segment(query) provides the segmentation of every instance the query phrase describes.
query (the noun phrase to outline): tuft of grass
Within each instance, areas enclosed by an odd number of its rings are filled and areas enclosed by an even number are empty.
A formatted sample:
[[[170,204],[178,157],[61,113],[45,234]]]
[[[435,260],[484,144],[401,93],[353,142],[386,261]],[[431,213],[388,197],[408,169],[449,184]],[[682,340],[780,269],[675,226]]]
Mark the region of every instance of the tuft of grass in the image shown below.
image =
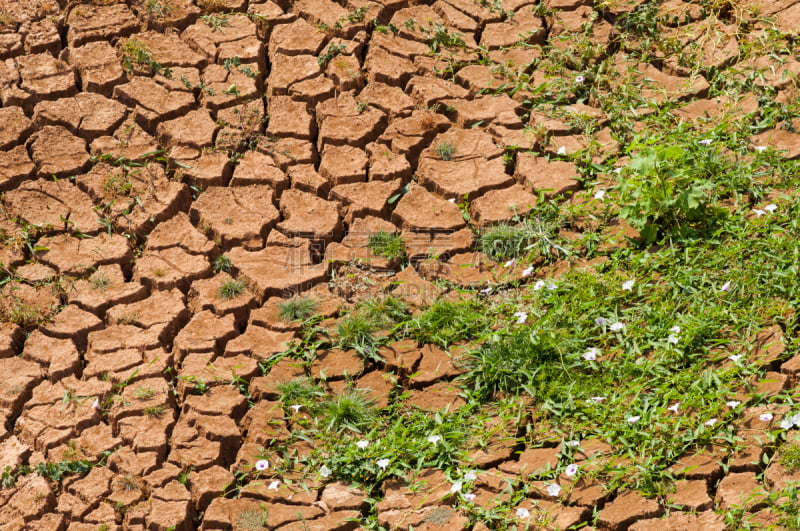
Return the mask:
[[[348,430],[359,433],[370,426],[378,417],[374,401],[361,392],[348,390],[328,401],[323,408],[323,422],[328,430]]]
[[[457,152],[457,148],[452,142],[448,141],[440,141],[434,145],[434,151],[439,158],[444,161],[452,161]]]
[[[245,284],[241,281],[232,279],[223,282],[218,286],[217,295],[224,300],[230,300],[243,293],[245,289]]]
[[[364,313],[355,311],[349,314],[339,321],[336,328],[337,341],[336,345],[340,348],[345,349],[353,349],[363,357],[378,362],[383,361],[377,351],[380,344],[379,339],[374,335],[379,329],[378,325]]]
[[[236,517],[235,520],[236,528],[239,529],[249,531],[255,531],[267,528],[268,518],[267,508],[262,507],[258,509],[254,508],[243,509]]]
[[[325,394],[322,388],[309,378],[300,378],[281,383],[277,385],[277,389],[281,396],[281,400],[285,405],[302,404],[308,404],[317,400]]]
[[[402,261],[405,257],[405,244],[400,234],[381,231],[369,235],[367,244],[370,250],[377,255],[385,257],[393,261]]]
[[[302,321],[312,316],[318,307],[318,301],[310,297],[294,297],[286,301],[280,303],[278,307],[278,317],[285,322]]]
[[[213,269],[215,273],[223,272],[230,273],[232,268],[232,264],[228,256],[223,254],[215,259],[213,265]]]
[[[96,290],[102,292],[106,290],[111,284],[111,280],[103,273],[99,273],[93,276],[92,276],[89,282],[91,289]]]
[[[406,333],[421,343],[434,343],[445,348],[455,343],[476,338],[487,331],[491,320],[478,300],[466,299],[454,302],[446,299],[439,299],[420,315],[406,323]]]
[[[386,296],[382,297],[372,297],[363,301],[359,304],[358,311],[362,313],[365,317],[373,323],[376,328],[390,328],[399,323],[405,322],[409,317],[408,305],[402,300],[392,296]]]
[[[794,471],[800,468],[800,443],[792,442],[788,442],[781,446],[778,452],[778,460],[780,464],[790,471]]]
[[[491,227],[478,236],[478,249],[492,259],[498,261],[524,256],[533,251],[538,251],[539,256],[548,261],[569,255],[570,251],[558,242],[557,234],[560,224],[560,219],[537,215],[523,219],[515,224],[499,224]]]

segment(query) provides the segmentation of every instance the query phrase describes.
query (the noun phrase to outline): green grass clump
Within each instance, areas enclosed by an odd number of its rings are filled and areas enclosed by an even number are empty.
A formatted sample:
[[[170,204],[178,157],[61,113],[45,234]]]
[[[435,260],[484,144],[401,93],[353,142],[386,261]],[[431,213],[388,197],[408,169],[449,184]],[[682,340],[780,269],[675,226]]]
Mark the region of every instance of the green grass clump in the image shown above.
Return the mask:
[[[406,323],[407,334],[421,343],[433,343],[445,347],[458,342],[474,339],[488,330],[491,320],[478,300],[468,299],[456,301],[440,299],[420,315]]]
[[[279,318],[285,322],[303,321],[313,315],[318,306],[318,301],[309,297],[294,297],[286,301],[280,303],[278,307],[278,312]]]
[[[368,248],[378,256],[382,256],[394,261],[401,261],[405,256],[405,244],[400,235],[395,233],[391,233],[383,231],[379,231],[369,235],[368,242]]]
[[[452,161],[457,152],[457,148],[452,142],[448,141],[440,141],[434,145],[434,152],[441,160],[446,161]]]
[[[297,404],[306,405],[312,403],[324,395],[323,389],[312,380],[308,378],[301,378],[284,382],[277,385],[277,389],[280,394],[281,401],[286,405],[292,405]]]
[[[224,300],[231,300],[244,292],[245,288],[244,282],[232,279],[223,282],[218,286],[217,295]]]
[[[800,468],[800,444],[793,442],[787,442],[779,449],[778,456],[779,463],[790,471],[794,471]]]
[[[330,430],[348,430],[359,433],[370,426],[377,418],[377,411],[375,407],[375,401],[358,391],[349,390],[326,402],[322,412],[324,425]]]

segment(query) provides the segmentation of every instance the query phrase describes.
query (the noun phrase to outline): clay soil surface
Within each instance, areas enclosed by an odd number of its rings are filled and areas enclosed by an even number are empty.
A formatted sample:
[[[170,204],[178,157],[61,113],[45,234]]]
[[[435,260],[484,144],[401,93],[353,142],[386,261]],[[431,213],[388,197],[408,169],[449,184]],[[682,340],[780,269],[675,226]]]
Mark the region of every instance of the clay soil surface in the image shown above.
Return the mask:
[[[642,290],[658,287],[659,274],[620,290],[619,253],[658,253],[675,227],[701,230],[697,219],[671,224],[667,215],[639,220],[620,211],[617,181],[650,127],[665,131],[680,129],[717,142],[734,123],[746,130],[714,155],[750,164],[763,154],[758,195],[742,188],[721,197],[719,210],[743,208],[748,220],[775,219],[783,208],[768,169],[800,157],[798,100],[800,3],[775,0],[735,2],[532,0],[0,0],[0,528],[9,530],[190,529],[702,529],[783,526],[788,488],[799,476],[790,457],[778,460],[778,423],[789,418],[800,365],[793,354],[791,293],[775,294],[751,328],[732,322],[687,335],[694,320],[635,348],[643,371],[671,348],[702,349],[714,369],[735,370],[742,361],[721,345],[742,333],[758,362],[727,387],[717,415],[726,435],[713,434],[703,401],[665,410],[682,396],[666,394],[645,407],[608,415],[604,423],[691,434],[650,462],[645,443],[602,429],[596,413],[581,413],[604,398],[546,401],[523,385],[511,389],[498,378],[552,362],[545,356],[514,369],[492,369],[471,351],[547,316],[532,309],[535,297],[562,296],[573,271],[591,269],[612,275],[614,288],[585,291],[625,314],[624,294],[655,305]],[[638,326],[619,331],[586,310],[586,319],[604,339],[597,360],[582,346],[576,357],[594,375],[634,349],[621,338]],[[483,236],[500,227],[536,229],[514,249]],[[687,356],[670,367],[695,367]]]

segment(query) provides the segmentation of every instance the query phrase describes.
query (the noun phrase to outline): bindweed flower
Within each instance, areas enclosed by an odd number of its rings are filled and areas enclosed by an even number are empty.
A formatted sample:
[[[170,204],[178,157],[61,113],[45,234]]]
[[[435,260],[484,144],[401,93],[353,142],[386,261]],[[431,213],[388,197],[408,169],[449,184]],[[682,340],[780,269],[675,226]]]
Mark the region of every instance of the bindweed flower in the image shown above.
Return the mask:
[[[736,363],[741,360],[741,358],[744,356],[741,354],[734,354],[736,355],[732,355],[728,356],[728,359],[735,363]]]
[[[763,421],[764,422],[770,422],[774,417],[772,413],[764,413],[760,415],[759,416],[759,420]]]
[[[591,398],[587,400],[590,402],[592,401],[599,404],[600,403],[606,400],[606,397],[596,396]]]
[[[681,328],[678,326],[674,326],[670,328],[669,331],[674,334],[678,334],[681,332]]]
[[[582,356],[584,360],[589,361],[594,361],[596,360],[599,353],[599,349],[592,347],[594,348],[589,348]]]
[[[622,289],[626,291],[632,291],[634,286],[635,282],[634,280],[629,280],[622,283]]]
[[[673,412],[674,413],[678,413],[679,403],[676,403],[666,409]]]
[[[717,423],[717,419],[716,418],[712,418],[710,419],[704,423],[705,426],[712,427]]]
[[[565,146],[561,146],[557,151],[557,155],[566,155],[567,153],[566,147]]]
[[[707,146],[711,144],[713,140],[709,139],[704,139],[697,142],[701,145]]]
[[[505,262],[503,267],[508,268],[513,266],[515,262],[515,259],[512,259]]]
[[[432,435],[427,438],[427,441],[431,443],[432,443],[435,447],[440,440],[441,440],[441,436],[437,435]]]
[[[637,423],[641,418],[640,416],[631,416],[626,419],[627,422],[633,424]]]
[[[268,487],[268,490],[273,490],[277,491],[279,489],[280,481],[278,480],[273,480]]]
[[[766,146],[755,146],[754,149],[756,151],[759,153],[761,153],[767,149],[769,148]]]
[[[553,483],[551,483],[546,489],[548,494],[553,497],[557,497],[560,494],[561,490],[561,486],[557,484]]]
[[[576,447],[580,445],[580,441],[576,440],[569,440],[571,441],[566,441],[564,444],[569,447]]]
[[[670,334],[667,339],[667,342],[674,345],[678,343],[679,342],[679,338],[678,336],[674,334]]]
[[[470,471],[463,476],[464,481],[468,481],[469,482],[477,480],[477,476],[474,472]]]
[[[322,466],[319,471],[319,473],[323,478],[327,478],[328,477],[332,474],[332,470],[327,467],[326,465],[322,465]]]
[[[583,75],[579,75],[575,77],[575,83],[580,84],[584,82],[585,81],[585,77]]]
[[[599,317],[595,319],[595,323],[599,326],[603,326],[607,324],[608,322],[605,318]]]
[[[594,197],[594,199],[601,201],[603,200],[606,194],[606,191],[604,190],[600,190],[596,191],[593,197]]]
[[[527,313],[523,312],[515,312],[517,313],[513,313],[514,317],[517,317],[517,324],[523,324],[527,321],[528,315]]]
[[[578,471],[578,465],[574,463],[568,465],[565,470],[565,474],[569,477],[572,477],[576,475]]]
[[[790,429],[794,427],[800,426],[800,413],[796,413],[796,414],[786,417],[781,421],[780,426],[781,428],[786,430]]]
[[[492,291],[492,289],[491,287],[487,287],[487,288],[480,290],[480,293],[485,295],[489,295]]]
[[[261,471],[266,470],[269,466],[269,462],[266,460],[262,459],[257,461],[254,466],[256,470]]]
[[[390,460],[385,458],[383,459],[377,460],[376,464],[381,470],[385,470],[390,462]]]
[[[516,509],[516,513],[517,518],[526,519],[530,517],[530,513],[528,509],[519,507],[521,508]]]
[[[99,399],[97,398],[96,397],[92,405],[93,410],[94,409],[100,409]]]
[[[726,401],[726,406],[731,407],[729,408],[734,408],[740,405],[741,403],[740,401],[732,400],[727,402]]]
[[[763,210],[759,209],[753,209],[753,212],[758,219],[767,213]]]
[[[299,411],[302,407],[302,405],[297,404],[289,406],[291,410],[292,409],[293,409],[295,414],[299,412]]]
[[[538,291],[545,287],[545,282],[541,280],[538,280],[538,281],[534,283],[533,288],[534,291]]]
[[[533,266],[530,266],[528,267],[522,271],[521,276],[523,277],[527,277],[531,275],[534,269]]]
[[[624,323],[619,322],[615,322],[610,325],[609,328],[612,331],[619,331],[624,329],[625,327]]]
[[[765,205],[764,210],[770,213],[774,213],[778,208],[777,205],[773,204],[770,204],[766,206]]]
[[[462,482],[456,482],[451,485],[450,493],[456,493],[461,491],[462,487]]]
[[[726,281],[721,287],[720,290],[725,292],[729,292],[730,291],[731,283],[730,281]]]
[[[361,440],[357,442],[356,445],[359,449],[366,449],[369,445],[369,441],[367,440]]]
[[[557,289],[557,285],[555,282],[551,281],[547,281],[546,284],[546,288],[551,291],[555,290]]]
[[[451,198],[447,200],[450,201],[448,202],[455,203],[456,199],[457,198]]]
[[[462,495],[466,502],[472,502],[475,500],[476,496],[476,494],[472,493],[466,493]]]

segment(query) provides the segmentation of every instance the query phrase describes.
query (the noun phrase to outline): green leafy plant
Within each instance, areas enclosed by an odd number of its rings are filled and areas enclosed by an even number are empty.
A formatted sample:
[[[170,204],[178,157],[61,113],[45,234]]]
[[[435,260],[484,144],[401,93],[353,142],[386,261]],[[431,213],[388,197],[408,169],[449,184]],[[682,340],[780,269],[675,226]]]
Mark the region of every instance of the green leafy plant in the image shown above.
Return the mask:
[[[452,161],[457,152],[457,148],[452,142],[448,141],[439,141],[434,146],[434,152],[441,160],[446,161]]]
[[[321,68],[325,68],[330,61],[341,54],[346,50],[346,46],[342,44],[337,44],[331,43],[323,54],[318,57],[318,63]]]
[[[346,429],[355,432],[361,432],[377,419],[377,414],[374,401],[361,392],[351,390],[343,392],[327,402],[323,408],[324,422],[327,429],[334,430],[341,430]]]
[[[224,300],[230,300],[242,294],[245,289],[245,285],[243,281],[231,279],[223,282],[218,286],[217,295]]]
[[[223,254],[216,258],[213,263],[213,269],[215,273],[223,272],[230,273],[232,269],[232,265],[230,260],[228,256]]]
[[[425,311],[405,324],[406,333],[421,343],[433,343],[446,347],[454,343],[475,338],[486,331],[491,321],[479,301],[468,299],[453,301],[445,299],[439,299]]]
[[[402,238],[399,234],[382,231],[378,231],[369,235],[367,244],[370,250],[378,256],[382,256],[394,261],[401,261],[405,256],[405,244]]]
[[[278,316],[285,322],[302,321],[312,316],[319,304],[316,300],[310,297],[306,297],[296,296],[278,304]]]

